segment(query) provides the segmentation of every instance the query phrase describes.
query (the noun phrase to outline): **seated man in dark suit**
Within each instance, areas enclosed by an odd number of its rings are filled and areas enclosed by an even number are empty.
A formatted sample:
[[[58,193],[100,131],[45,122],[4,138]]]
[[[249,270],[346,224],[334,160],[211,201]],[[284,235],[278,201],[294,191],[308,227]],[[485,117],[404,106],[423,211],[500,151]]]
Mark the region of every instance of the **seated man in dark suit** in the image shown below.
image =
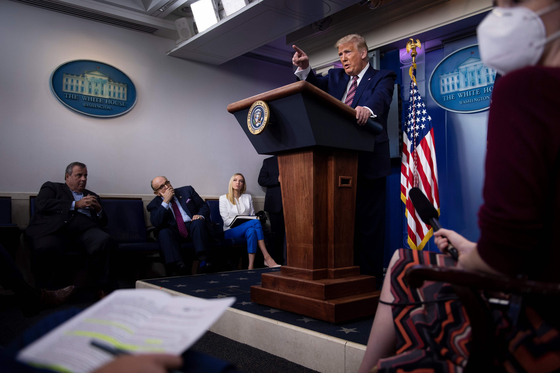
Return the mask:
[[[65,174],[65,183],[46,182],[42,186],[35,202],[37,212],[31,219],[25,233],[33,240],[33,251],[42,258],[59,257],[71,249],[81,248],[89,255],[88,272],[89,284],[94,286],[98,296],[103,297],[111,288],[110,273],[109,266],[111,253],[115,247],[110,235],[100,229],[107,224],[107,218],[102,209],[99,196],[85,188],[87,183],[88,173],[86,165],[79,162],[73,162],[67,166]]]
[[[209,266],[207,254],[210,240],[210,209],[206,203],[191,186],[184,186],[175,190],[165,176],[159,176],[151,181],[151,186],[156,197],[151,201],[147,207],[152,225],[159,231],[158,238],[166,265],[170,272],[181,275],[190,274],[190,268],[185,265],[180,250],[181,243],[191,239],[194,244],[197,257],[200,262],[199,268],[201,273],[207,271]]]

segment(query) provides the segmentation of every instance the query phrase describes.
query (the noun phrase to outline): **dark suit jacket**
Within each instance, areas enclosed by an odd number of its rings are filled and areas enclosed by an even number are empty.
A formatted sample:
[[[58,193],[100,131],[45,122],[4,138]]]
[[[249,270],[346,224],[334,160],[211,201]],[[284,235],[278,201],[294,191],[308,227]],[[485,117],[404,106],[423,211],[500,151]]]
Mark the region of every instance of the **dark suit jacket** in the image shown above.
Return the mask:
[[[267,188],[265,197],[264,210],[273,213],[279,213],[282,209],[282,197],[280,184],[278,180],[279,173],[278,160],[276,156],[264,159],[259,175],[258,180],[258,184]]]
[[[191,186],[186,186],[175,189],[175,194],[181,206],[191,219],[195,215],[202,215],[207,223],[210,224],[210,212],[208,204],[203,200]],[[176,221],[173,215],[171,206],[167,209],[162,206],[163,198],[157,195],[148,205],[147,208],[150,214],[150,220],[153,226],[159,230],[160,229],[177,225]]]
[[[29,236],[34,239],[46,236],[57,231],[67,224],[77,215],[81,213],[76,210],[70,210],[73,201],[75,200],[71,190],[65,183],[46,182],[42,186],[40,191],[35,200],[36,212],[31,219],[26,231]],[[106,215],[102,210],[100,218],[92,209],[91,219],[82,221],[87,222],[92,221],[91,226],[104,227],[108,220]],[[84,196],[90,195],[94,195],[100,204],[102,204],[98,195],[87,189],[83,191]],[[84,229],[89,227],[83,226]]]
[[[359,173],[369,179],[373,179],[386,176],[391,173],[390,164],[390,155],[388,143],[387,124],[388,111],[391,103],[396,75],[393,71],[387,70],[375,70],[370,66],[366,71],[358,86],[352,105],[352,107],[363,106],[370,108],[377,117],[376,120],[383,126],[384,130],[380,135],[376,136],[374,152],[361,152],[359,158]],[[318,77],[311,71],[306,80],[341,101],[351,77],[345,73],[344,69],[338,68],[329,70],[326,76],[322,77]]]

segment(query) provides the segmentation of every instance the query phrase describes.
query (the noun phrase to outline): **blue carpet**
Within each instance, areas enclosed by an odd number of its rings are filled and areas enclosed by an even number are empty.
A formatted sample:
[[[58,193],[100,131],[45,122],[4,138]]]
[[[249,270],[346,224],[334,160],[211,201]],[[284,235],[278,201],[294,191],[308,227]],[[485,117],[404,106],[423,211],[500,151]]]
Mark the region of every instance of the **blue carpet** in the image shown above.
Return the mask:
[[[232,307],[236,309],[324,334],[360,344],[366,345],[373,320],[373,316],[366,318],[339,324],[334,324],[293,313],[253,303],[250,299],[250,286],[261,284],[261,273],[278,272],[280,268],[272,269],[263,269],[247,270],[200,275],[142,280],[144,282],[196,297],[209,299],[233,296],[237,299]]]

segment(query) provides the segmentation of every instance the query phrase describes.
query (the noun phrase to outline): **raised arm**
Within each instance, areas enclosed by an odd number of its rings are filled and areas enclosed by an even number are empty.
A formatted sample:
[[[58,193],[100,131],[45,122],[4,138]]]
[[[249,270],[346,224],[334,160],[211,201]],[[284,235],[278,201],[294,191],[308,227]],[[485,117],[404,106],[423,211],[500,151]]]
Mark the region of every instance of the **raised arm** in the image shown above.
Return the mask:
[[[160,197],[156,197],[150,203],[147,207],[147,209],[150,214],[150,219],[151,223],[154,227],[158,228],[173,216],[170,208],[166,208],[162,205],[163,199]]]
[[[292,45],[292,47],[295,51],[292,60],[293,65],[297,66],[299,69],[304,70],[308,68],[309,66],[309,59],[305,52],[303,51],[295,45]]]

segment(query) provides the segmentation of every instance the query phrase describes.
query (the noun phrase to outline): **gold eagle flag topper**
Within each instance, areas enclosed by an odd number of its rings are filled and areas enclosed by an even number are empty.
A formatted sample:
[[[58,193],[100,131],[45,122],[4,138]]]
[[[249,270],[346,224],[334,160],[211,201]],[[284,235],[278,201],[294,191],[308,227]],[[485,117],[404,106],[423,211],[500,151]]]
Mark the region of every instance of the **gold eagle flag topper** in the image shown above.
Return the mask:
[[[416,78],[412,71],[416,69],[416,61],[415,59],[418,53],[417,54],[416,48],[421,48],[421,44],[419,40],[414,41],[414,39],[410,38],[406,45],[406,49],[408,54],[411,54],[412,58],[412,65],[409,70],[409,74],[411,78],[414,82],[416,85]]]

